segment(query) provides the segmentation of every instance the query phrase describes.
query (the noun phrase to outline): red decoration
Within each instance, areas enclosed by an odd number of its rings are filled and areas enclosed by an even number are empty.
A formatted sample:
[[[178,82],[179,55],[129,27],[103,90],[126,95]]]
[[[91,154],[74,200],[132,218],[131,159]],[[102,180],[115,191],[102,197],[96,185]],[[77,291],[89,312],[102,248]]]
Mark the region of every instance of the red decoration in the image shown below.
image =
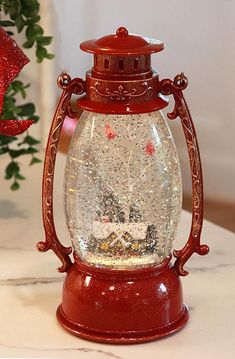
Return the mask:
[[[112,129],[110,125],[106,124],[108,125],[105,125],[105,136],[110,140],[114,139],[117,135]]]
[[[24,132],[32,125],[34,121],[29,119],[27,120],[0,120],[0,135],[11,136],[16,136]]]
[[[83,50],[94,54],[94,67],[87,73],[86,82],[79,78],[71,79],[68,74],[59,75],[58,82],[63,91],[53,119],[46,149],[43,179],[43,218],[46,240],[38,243],[38,250],[45,251],[52,249],[61,261],[60,272],[67,272],[63,289],[63,300],[57,311],[58,321],[67,331],[90,340],[113,343],[135,343],[153,340],[170,334],[182,328],[188,320],[188,311],[183,302],[183,298],[180,277],[187,274],[183,266],[194,252],[201,255],[208,253],[208,246],[201,245],[200,238],[203,220],[203,193],[202,172],[198,145],[192,119],[182,92],[187,87],[187,78],[182,74],[175,77],[174,81],[166,80],[159,81],[158,73],[151,68],[150,54],[162,50],[165,46],[160,42],[129,34],[125,28],[119,28],[115,34],[80,44]],[[80,107],[87,110],[107,114],[134,114],[149,112],[164,108],[168,103],[167,95],[173,94],[175,101],[174,111],[167,116],[172,119],[180,117],[184,131],[190,160],[192,183],[192,205],[193,209],[192,226],[188,241],[180,251],[174,251],[175,263],[171,266],[169,257],[156,266],[148,266],[144,268],[117,270],[102,268],[82,262],[74,252],[74,263],[69,256],[72,251],[72,247],[64,247],[58,239],[54,225],[53,206],[53,187],[55,163],[61,128],[65,116],[71,113],[70,101],[72,93],[82,95],[78,101]],[[117,135],[110,126],[105,125],[105,136],[111,140]],[[148,155],[153,155],[155,151],[153,144],[149,141],[144,149]]]
[[[146,145],[145,150],[146,153],[151,156],[155,153],[155,149],[154,145],[150,142],[149,141]]]
[[[10,37],[2,27],[0,27],[0,113],[1,115],[3,105],[4,95],[8,87],[13,80],[18,74],[25,64],[29,62],[28,58],[17,45],[15,41]],[[0,120],[0,135],[13,136],[18,135],[24,132],[33,122],[32,120]]]
[[[103,224],[104,223],[109,223],[110,221],[109,217],[108,216],[104,216],[101,218]]]

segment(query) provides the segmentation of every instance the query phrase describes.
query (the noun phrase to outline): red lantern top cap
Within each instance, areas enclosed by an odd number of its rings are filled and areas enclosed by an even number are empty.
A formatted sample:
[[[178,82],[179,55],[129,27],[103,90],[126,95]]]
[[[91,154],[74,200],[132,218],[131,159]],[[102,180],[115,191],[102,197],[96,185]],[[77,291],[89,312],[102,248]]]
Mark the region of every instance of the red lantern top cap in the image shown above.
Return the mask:
[[[94,39],[86,41],[80,44],[80,48],[84,51],[100,55],[102,54],[111,55],[145,55],[158,52],[164,49],[164,43],[158,40],[146,38],[139,36],[140,35],[129,34],[127,29],[124,27],[119,27],[116,32],[116,34],[109,35],[102,37],[99,39]]]

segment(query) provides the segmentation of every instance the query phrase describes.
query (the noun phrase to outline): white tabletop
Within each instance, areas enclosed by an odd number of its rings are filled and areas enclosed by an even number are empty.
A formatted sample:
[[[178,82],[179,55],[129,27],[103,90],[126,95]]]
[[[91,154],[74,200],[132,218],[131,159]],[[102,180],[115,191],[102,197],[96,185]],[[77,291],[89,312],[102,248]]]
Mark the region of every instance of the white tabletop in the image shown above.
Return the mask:
[[[223,359],[233,359],[235,355],[235,287],[234,283],[235,267],[235,235],[205,220],[202,241],[210,245],[211,251],[208,256],[202,257],[195,254],[186,267],[190,270],[190,275],[182,279],[184,291],[184,298],[190,309],[190,321],[183,330],[170,337],[150,343],[134,345],[113,345],[93,343],[74,337],[63,330],[56,321],[55,314],[56,309],[61,299],[63,275],[56,272],[59,262],[52,252],[40,253],[35,250],[36,242],[44,239],[41,217],[41,181],[42,165],[34,165],[34,167],[24,169],[27,179],[19,192],[12,192],[8,190],[9,182],[0,179],[0,261],[1,265],[0,282],[0,357],[74,358],[95,359],[103,358],[128,359],[137,358],[152,359],[184,358]],[[64,218],[62,197],[63,191],[63,169],[65,157],[60,155],[57,164],[57,173],[55,201],[56,226],[60,239],[69,244],[68,236]],[[183,212],[176,248],[181,247],[189,232],[191,216],[188,212]],[[0,158],[0,172],[2,176],[6,160]]]

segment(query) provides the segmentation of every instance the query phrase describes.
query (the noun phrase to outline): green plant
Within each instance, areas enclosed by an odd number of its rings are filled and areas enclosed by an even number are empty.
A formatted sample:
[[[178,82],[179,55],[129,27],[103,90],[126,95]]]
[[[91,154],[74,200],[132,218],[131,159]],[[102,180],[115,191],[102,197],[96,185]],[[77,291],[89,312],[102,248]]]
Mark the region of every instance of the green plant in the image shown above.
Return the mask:
[[[25,41],[22,46],[27,49],[34,47],[36,56],[37,62],[41,62],[45,59],[51,59],[55,56],[47,51],[47,47],[52,41],[52,36],[44,36],[44,29],[39,25],[40,17],[39,15],[40,5],[37,0],[0,0],[0,26],[5,27],[9,35],[14,36],[15,31],[19,33],[24,32],[25,37]],[[23,138],[0,136],[0,155],[7,153],[10,157],[10,161],[5,170],[5,178],[12,181],[11,190],[17,190],[20,186],[20,181],[26,179],[21,173],[20,164],[17,159],[23,155],[31,155],[29,166],[42,161],[35,155],[38,151],[37,145],[41,142],[31,136],[26,132]],[[40,119],[36,114],[36,109],[34,104],[30,102],[22,104],[18,104],[19,97],[25,99],[27,95],[27,90],[31,84],[25,84],[17,78],[9,87],[4,97],[3,111],[0,117],[2,120],[11,119],[33,119],[35,123]],[[2,14],[4,14],[4,19],[2,19]]]

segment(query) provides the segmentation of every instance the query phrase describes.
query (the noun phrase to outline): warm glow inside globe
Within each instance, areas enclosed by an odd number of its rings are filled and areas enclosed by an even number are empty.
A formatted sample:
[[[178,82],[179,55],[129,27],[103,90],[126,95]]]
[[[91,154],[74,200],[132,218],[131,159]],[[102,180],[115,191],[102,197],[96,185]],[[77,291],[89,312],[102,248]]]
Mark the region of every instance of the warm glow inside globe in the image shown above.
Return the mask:
[[[160,263],[170,254],[179,221],[182,202],[182,190],[180,166],[176,149],[171,133],[161,112],[129,115],[110,115],[94,113],[85,111],[80,118],[72,139],[66,165],[65,178],[65,206],[67,222],[71,238],[75,251],[81,260],[96,266],[118,269],[131,269]]]

